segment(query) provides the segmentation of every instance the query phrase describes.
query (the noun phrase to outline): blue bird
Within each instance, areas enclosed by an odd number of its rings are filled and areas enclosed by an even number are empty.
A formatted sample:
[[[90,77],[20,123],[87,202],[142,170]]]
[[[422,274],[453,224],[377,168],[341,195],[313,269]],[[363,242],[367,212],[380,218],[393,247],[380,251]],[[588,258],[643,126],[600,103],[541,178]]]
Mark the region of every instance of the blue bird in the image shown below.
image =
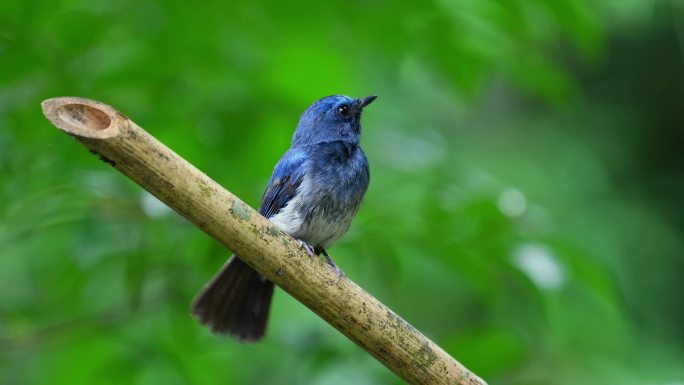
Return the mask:
[[[276,165],[261,202],[260,212],[287,233],[300,241],[309,254],[323,255],[340,278],[342,274],[325,250],[346,233],[361,204],[369,183],[368,161],[359,144],[361,133],[360,121],[362,110],[375,100],[376,96],[356,99],[340,95],[334,95],[320,99],[307,108],[301,116],[289,148]],[[233,256],[198,296],[192,306],[192,313],[215,333],[228,334],[241,341],[250,342],[257,341],[264,336],[274,288],[274,284],[247,265],[237,256]]]

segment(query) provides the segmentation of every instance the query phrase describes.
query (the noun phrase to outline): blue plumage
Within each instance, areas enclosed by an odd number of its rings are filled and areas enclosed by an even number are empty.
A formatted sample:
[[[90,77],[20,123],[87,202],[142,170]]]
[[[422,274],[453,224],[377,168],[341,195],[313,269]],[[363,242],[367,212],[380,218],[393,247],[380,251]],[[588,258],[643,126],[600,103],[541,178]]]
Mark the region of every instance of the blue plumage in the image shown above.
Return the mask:
[[[274,215],[282,208],[295,196],[304,176],[304,169],[303,165],[306,159],[306,152],[295,149],[290,149],[281,158],[274,169],[267,188],[262,199],[260,210],[261,214],[268,218]]]
[[[322,253],[340,276],[340,271],[325,250],[346,233],[360,206],[370,180],[367,158],[359,146],[361,131],[360,119],[363,108],[374,100],[375,96],[358,99],[340,95],[334,95],[320,99],[307,108],[301,116],[293,137],[290,149],[284,154],[276,165],[261,203],[260,212],[287,233],[305,243],[309,252]],[[193,306],[193,313],[200,318],[200,322],[209,325],[214,332],[227,333],[242,341],[256,341],[264,335],[274,285],[234,256],[198,297]]]

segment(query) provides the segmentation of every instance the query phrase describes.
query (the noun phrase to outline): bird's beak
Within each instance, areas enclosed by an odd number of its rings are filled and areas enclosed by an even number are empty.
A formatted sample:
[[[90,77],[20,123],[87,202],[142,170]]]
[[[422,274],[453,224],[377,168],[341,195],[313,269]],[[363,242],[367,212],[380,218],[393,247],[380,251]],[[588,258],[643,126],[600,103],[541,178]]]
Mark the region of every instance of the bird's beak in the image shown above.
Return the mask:
[[[370,96],[368,96],[360,100],[360,105],[362,109],[373,102],[377,97],[378,96],[372,95]]]

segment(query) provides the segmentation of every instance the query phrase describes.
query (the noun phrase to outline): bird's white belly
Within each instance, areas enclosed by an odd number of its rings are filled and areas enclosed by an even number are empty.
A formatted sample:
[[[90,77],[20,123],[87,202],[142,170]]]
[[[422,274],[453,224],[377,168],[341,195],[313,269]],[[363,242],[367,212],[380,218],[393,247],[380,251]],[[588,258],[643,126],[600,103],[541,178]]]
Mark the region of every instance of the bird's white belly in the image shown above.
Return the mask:
[[[269,218],[271,222],[277,225],[281,230],[296,238],[302,226],[304,221],[304,215],[298,208],[301,203],[301,199],[297,197],[293,199],[275,215]]]
[[[333,219],[323,211],[320,206],[309,201],[305,208],[303,196],[311,197],[311,184],[309,179],[305,178],[300,187],[296,196],[282,209],[277,214],[269,219],[286,233],[315,247],[319,247],[326,248],[330,246],[347,232],[350,226],[351,221],[356,212],[354,209],[342,216]]]
[[[320,216],[314,216],[311,220],[304,223],[300,229],[298,237],[311,245],[319,246],[325,249],[329,247],[346,233],[349,228],[351,220],[351,216],[334,221],[328,221]]]

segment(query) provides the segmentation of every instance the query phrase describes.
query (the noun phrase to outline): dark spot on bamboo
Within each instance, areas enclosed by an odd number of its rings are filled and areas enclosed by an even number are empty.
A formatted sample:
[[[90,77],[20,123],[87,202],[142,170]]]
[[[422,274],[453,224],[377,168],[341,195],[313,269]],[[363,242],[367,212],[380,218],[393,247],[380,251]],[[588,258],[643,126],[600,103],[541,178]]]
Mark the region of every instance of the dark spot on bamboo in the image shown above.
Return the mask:
[[[268,229],[268,234],[272,236],[277,236],[280,232],[280,231],[277,227],[273,226],[269,226]]]
[[[198,182],[198,187],[202,193],[204,197],[208,198],[211,197],[212,193],[212,188],[204,181],[200,179]]]
[[[437,359],[436,354],[428,342],[424,342],[414,356],[417,358],[419,364],[421,365],[423,370],[427,370],[428,367],[432,366]]]
[[[91,153],[95,155],[102,161],[114,167],[116,166],[116,162],[115,162],[112,160],[94,150],[90,150]]]
[[[251,215],[250,211],[250,207],[244,203],[238,200],[236,200],[230,210],[234,217],[240,220],[245,221],[250,220]]]

